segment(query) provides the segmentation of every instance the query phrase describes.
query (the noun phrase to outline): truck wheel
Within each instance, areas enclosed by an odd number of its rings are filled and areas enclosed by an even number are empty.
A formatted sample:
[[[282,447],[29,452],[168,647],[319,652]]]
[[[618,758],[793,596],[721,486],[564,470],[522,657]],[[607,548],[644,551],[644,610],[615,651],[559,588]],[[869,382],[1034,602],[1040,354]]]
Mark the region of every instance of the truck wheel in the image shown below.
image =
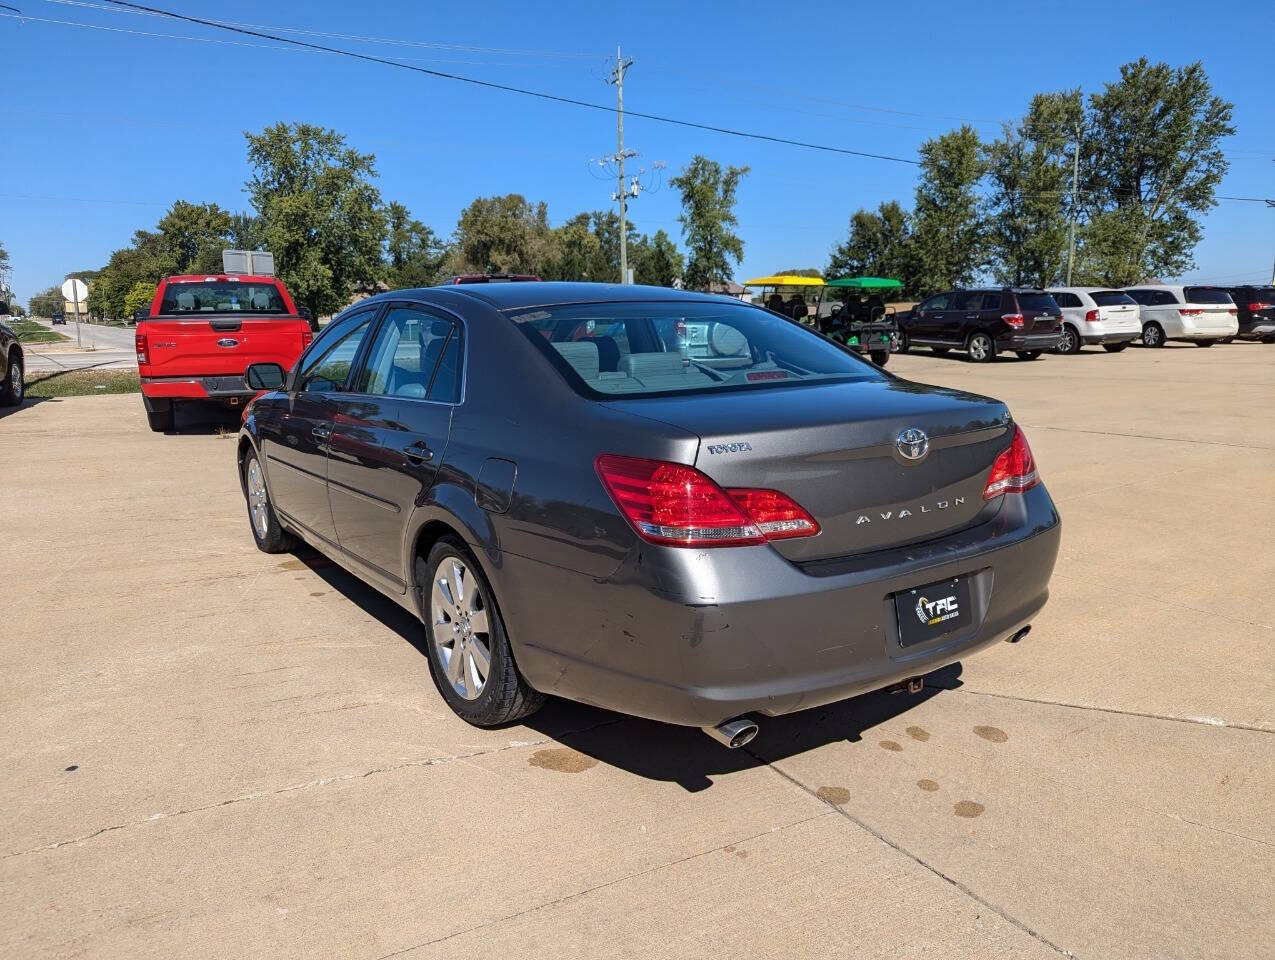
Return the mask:
[[[21,404],[25,394],[24,370],[22,361],[15,350],[10,355],[8,365],[8,371],[3,382],[0,382],[0,405],[9,406],[17,406]]]
[[[1163,347],[1165,343],[1165,338],[1163,328],[1158,324],[1153,322],[1145,325],[1142,332],[1141,343],[1147,347]]]
[[[417,556],[414,566],[429,665],[434,682],[449,707],[461,718],[477,727],[495,727],[534,713],[544,703],[544,696],[529,686],[516,667],[506,629],[489,583],[468,549],[457,539],[442,537],[425,557]]]
[[[887,364],[890,355],[888,350],[886,351],[873,351],[870,355],[872,362],[878,366],[883,367]]]
[[[154,432],[165,433],[172,430],[174,417],[172,400],[152,400],[144,396],[143,400],[150,429]]]
[[[296,546],[296,538],[282,527],[270,501],[261,465],[256,453],[253,449],[244,460],[244,487],[251,527],[256,545],[263,552],[271,554],[285,552]]]

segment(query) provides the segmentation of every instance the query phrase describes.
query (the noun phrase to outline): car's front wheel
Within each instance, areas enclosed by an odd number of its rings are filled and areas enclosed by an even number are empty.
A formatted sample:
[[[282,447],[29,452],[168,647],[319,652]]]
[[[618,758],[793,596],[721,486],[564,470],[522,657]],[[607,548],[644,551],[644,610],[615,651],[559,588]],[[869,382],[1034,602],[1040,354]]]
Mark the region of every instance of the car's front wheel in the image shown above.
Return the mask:
[[[250,450],[244,462],[244,487],[251,527],[255,543],[261,551],[271,554],[285,552],[296,546],[296,538],[282,527],[271,503],[260,461],[255,450]]]
[[[1055,349],[1056,352],[1062,354],[1074,354],[1080,351],[1081,342],[1077,331],[1069,325],[1064,324],[1060,336],[1059,342]]]
[[[15,351],[9,358],[8,365],[8,371],[0,385],[0,404],[10,406],[16,406],[20,405],[25,395],[24,368],[21,360]]]
[[[474,726],[493,727],[509,723],[537,711],[545,697],[526,683],[516,667],[502,617],[489,584],[469,550],[458,540],[446,536],[437,542],[426,557],[416,557],[415,570],[432,678],[446,702],[457,715]]]

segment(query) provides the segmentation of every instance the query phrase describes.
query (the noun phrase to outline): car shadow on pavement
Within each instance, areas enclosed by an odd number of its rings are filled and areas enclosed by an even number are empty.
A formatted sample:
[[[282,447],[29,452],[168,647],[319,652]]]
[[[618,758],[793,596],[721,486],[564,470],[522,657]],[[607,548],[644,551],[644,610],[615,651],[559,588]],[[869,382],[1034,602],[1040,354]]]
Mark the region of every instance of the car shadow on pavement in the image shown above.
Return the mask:
[[[769,764],[836,742],[860,742],[868,731],[898,717],[935,696],[961,686],[962,664],[956,663],[927,675],[921,694],[873,692],[840,702],[780,717],[752,716],[761,729],[756,739],[745,748],[731,750],[699,730],[615,713],[601,708],[550,697],[542,709],[519,723],[571,750],[646,779],[676,783],[694,793],[712,786],[712,778]],[[308,546],[294,551],[294,555],[330,586],[402,638],[427,660],[425,633],[418,619],[376,590]],[[553,766],[554,758],[548,757],[544,765]]]

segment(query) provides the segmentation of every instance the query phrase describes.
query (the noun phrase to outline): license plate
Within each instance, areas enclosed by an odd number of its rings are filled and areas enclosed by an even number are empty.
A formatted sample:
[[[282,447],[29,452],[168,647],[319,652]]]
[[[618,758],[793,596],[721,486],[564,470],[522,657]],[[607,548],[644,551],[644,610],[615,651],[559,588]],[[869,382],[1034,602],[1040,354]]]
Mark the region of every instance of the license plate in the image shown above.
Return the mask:
[[[918,644],[969,626],[973,615],[968,578],[961,576],[933,583],[896,593],[894,599],[899,626],[899,643],[904,647]]]

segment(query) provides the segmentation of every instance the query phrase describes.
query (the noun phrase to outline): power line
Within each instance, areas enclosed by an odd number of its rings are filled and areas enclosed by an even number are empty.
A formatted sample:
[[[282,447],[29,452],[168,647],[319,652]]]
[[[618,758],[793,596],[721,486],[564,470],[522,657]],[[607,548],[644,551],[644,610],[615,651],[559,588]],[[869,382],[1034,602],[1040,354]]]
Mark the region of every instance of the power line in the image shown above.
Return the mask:
[[[365,61],[491,89],[602,112],[616,113],[615,107],[529,89],[427,68],[391,59],[272,34],[262,31],[164,10],[122,0],[106,0],[111,4],[212,28],[287,44],[297,47]],[[628,116],[686,128],[698,129],[736,137],[799,147],[831,153],[917,165],[917,160],[757,133],[630,110]]]

